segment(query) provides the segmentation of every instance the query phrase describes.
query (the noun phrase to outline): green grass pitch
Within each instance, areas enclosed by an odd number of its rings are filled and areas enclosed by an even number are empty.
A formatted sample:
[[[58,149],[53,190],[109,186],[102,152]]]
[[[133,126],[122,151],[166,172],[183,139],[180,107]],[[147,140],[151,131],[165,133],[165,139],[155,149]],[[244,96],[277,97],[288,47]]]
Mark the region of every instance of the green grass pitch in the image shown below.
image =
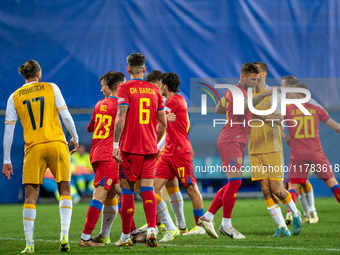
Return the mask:
[[[103,247],[78,247],[78,243],[85,221],[88,204],[84,203],[74,205],[70,233],[70,243],[71,249],[70,254],[134,254],[138,253],[161,254],[262,254],[340,254],[340,207],[334,198],[318,198],[315,202],[320,222],[316,224],[303,223],[303,229],[299,236],[294,236],[282,238],[267,238],[273,234],[276,227],[267,210],[263,199],[238,199],[233,212],[232,221],[234,227],[247,237],[242,240],[234,240],[220,234],[219,239],[212,239],[208,235],[200,236],[182,236],[167,244],[159,244],[159,248],[146,248],[144,244],[135,245],[131,248],[115,247],[114,243],[121,235],[121,221],[119,215],[115,220],[111,232],[111,244]],[[35,224],[35,254],[52,254],[59,253],[58,246],[60,231],[60,224],[58,204],[37,204],[37,216]],[[0,254],[18,254],[25,248],[25,240],[22,219],[22,205],[0,205],[1,216],[0,225]],[[184,206],[186,221],[189,229],[195,226],[191,202],[186,199]],[[145,223],[145,217],[140,200],[136,205],[135,221],[138,228]],[[216,231],[221,223],[222,211],[220,210],[215,217]],[[212,200],[204,200],[204,207],[206,212]],[[100,218],[93,234],[100,232]],[[282,205],[283,216],[286,214]],[[170,215],[174,215],[170,208]],[[158,235],[159,240],[162,235]]]

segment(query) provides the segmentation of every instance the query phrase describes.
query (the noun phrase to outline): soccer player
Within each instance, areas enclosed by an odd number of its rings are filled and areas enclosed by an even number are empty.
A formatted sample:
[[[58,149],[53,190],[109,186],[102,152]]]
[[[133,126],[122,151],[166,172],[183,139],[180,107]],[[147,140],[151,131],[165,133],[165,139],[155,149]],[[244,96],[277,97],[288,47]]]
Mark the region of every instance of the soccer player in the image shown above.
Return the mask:
[[[280,121],[276,123],[265,121],[267,119],[278,119],[282,121],[280,99],[274,113],[266,116],[258,116],[253,113],[253,119],[260,119],[265,122],[253,121],[249,131],[248,137],[249,141],[248,147],[252,181],[258,181],[266,202],[268,210],[278,227],[275,231],[273,237],[279,237],[290,236],[291,234],[285,223],[277,197],[279,198],[286,208],[292,212],[293,220],[293,234],[298,235],[302,229],[301,214],[297,209],[295,204],[290,194],[283,186],[283,178],[284,174],[283,169],[284,164],[282,142],[280,128]],[[260,79],[258,85],[253,93],[253,97],[270,89],[270,87],[265,83],[268,72],[268,66],[261,62],[255,62],[260,71]],[[256,107],[259,110],[267,110],[271,108],[273,103],[273,97],[278,95],[273,95],[262,100]]]
[[[213,238],[219,238],[214,228],[213,220],[215,215],[219,208],[223,206],[223,217],[221,225],[219,229],[220,233],[235,239],[242,239],[246,237],[232,227],[231,218],[232,211],[236,201],[237,192],[241,186],[242,174],[242,170],[244,159],[244,151],[247,141],[247,136],[249,129],[249,125],[231,125],[230,120],[234,123],[248,123],[251,118],[251,113],[248,109],[247,98],[247,89],[250,87],[255,87],[258,85],[259,75],[259,68],[252,63],[245,63],[241,69],[240,79],[239,83],[235,85],[242,91],[245,99],[245,109],[246,111],[244,115],[233,115],[233,94],[228,90],[225,92],[222,103],[218,103],[215,109],[215,112],[221,114],[226,114],[226,119],[228,122],[222,129],[217,142],[218,149],[222,159],[222,168],[226,170],[228,181],[228,183],[218,191],[209,209],[204,216],[199,219],[200,224],[204,227],[207,233]],[[266,97],[272,95],[272,88],[252,98],[253,105],[255,106]],[[229,166],[233,157],[236,164],[236,170]]]
[[[334,177],[332,167],[323,151],[319,134],[319,121],[324,123],[338,133],[340,133],[340,124],[333,120],[323,108],[313,102],[309,101],[303,105],[311,115],[305,115],[299,110],[295,104],[287,105],[285,118],[287,121],[290,139],[290,149],[289,177],[290,181],[289,186],[293,199],[296,199],[296,194],[301,184],[305,184],[308,180],[309,172],[314,171],[318,178],[323,180],[327,186],[333,193],[338,202],[340,203],[340,187],[337,181]],[[305,94],[301,93],[288,93],[287,97],[293,99],[300,99],[305,97]],[[309,90],[308,86],[302,82],[291,86],[297,88],[301,88]]]
[[[166,120],[163,101],[159,89],[152,84],[142,80],[146,71],[145,62],[145,56],[140,53],[133,53],[127,57],[128,66],[126,71],[130,74],[131,80],[121,85],[118,90],[118,111],[115,123],[113,155],[117,162],[121,162],[122,169],[121,174],[121,184],[122,233],[120,239],[116,242],[116,246],[123,246],[132,245],[130,237],[130,231],[135,208],[134,198],[135,181],[140,178],[140,188],[143,200],[144,209],[148,226],[147,237],[147,247],[157,247],[156,226],[156,209],[157,205],[153,189],[157,155],[157,144],[161,139],[166,127]]]
[[[176,120],[167,124],[166,135],[165,149],[157,164],[155,182],[155,190],[156,194],[160,195],[160,191],[167,181],[172,180],[177,177],[183,186],[186,192],[189,196],[192,202],[194,215],[196,223],[195,227],[186,234],[191,235],[205,234],[205,230],[200,226],[198,224],[198,220],[204,213],[202,198],[197,186],[194,173],[193,158],[193,152],[191,152],[191,145],[188,135],[190,123],[189,121],[188,114],[187,105],[183,97],[177,94],[179,86],[181,82],[177,74],[173,73],[165,73],[161,80],[162,86],[161,90],[163,96],[165,96],[167,100],[165,109],[166,109],[167,114],[174,113],[176,116]],[[174,238],[179,235],[179,231],[176,227],[175,229],[168,229],[163,241],[170,241]]]
[[[58,114],[58,112],[72,137],[69,145],[74,145],[74,149],[70,153],[72,154],[77,150],[79,145],[77,132],[72,118],[68,110],[64,99],[58,86],[53,83],[41,82],[42,72],[41,68],[38,62],[34,60],[29,60],[19,67],[19,73],[23,75],[25,79],[25,84],[14,92],[9,98],[7,104],[5,121],[4,142],[3,140],[4,161],[2,172],[8,180],[13,172],[10,156],[10,151],[14,133],[15,124],[19,116],[23,126],[25,145],[25,153],[23,167],[23,183],[25,186],[25,201],[23,211],[23,219],[26,242],[26,246],[22,253],[34,253],[34,224],[36,216],[36,204],[39,193],[40,186],[43,182],[44,175],[47,168],[51,168],[50,169],[55,178],[60,196],[59,208],[60,212],[61,224],[60,244],[59,249],[62,251],[70,251],[68,236],[72,211],[72,200],[70,194],[70,180],[71,174],[70,159],[67,143],[64,136]]]
[[[302,208],[304,212],[302,219],[302,223],[317,223],[319,218],[318,218],[314,202],[314,195],[313,188],[311,184],[307,179],[306,183],[302,184],[301,185],[298,191],[298,197]],[[291,76],[285,76],[281,78],[281,87],[290,87],[299,83],[296,77],[289,75]],[[290,137],[285,131],[283,126],[281,126],[281,131],[282,137],[289,147],[290,145]],[[290,225],[293,221],[291,212],[287,211],[286,219],[285,221],[287,225]],[[323,108],[322,106],[317,103],[313,98],[309,102]],[[289,190],[289,192],[293,192],[293,190]]]
[[[103,246],[107,243],[111,243],[109,235],[112,224],[117,214],[117,203],[116,194],[120,195],[118,168],[118,164],[112,157],[113,143],[114,125],[113,121],[116,117],[118,105],[117,90],[119,85],[125,82],[125,75],[120,72],[109,71],[100,77],[100,82],[104,96],[109,92],[109,95],[97,103],[88,126],[88,131],[93,133],[93,138],[90,153],[90,161],[95,173],[94,182],[94,188],[93,197],[88,208],[86,220],[83,232],[79,242],[79,246],[87,247],[92,246]],[[104,204],[101,233],[92,240],[91,234],[96,225],[103,207]]]

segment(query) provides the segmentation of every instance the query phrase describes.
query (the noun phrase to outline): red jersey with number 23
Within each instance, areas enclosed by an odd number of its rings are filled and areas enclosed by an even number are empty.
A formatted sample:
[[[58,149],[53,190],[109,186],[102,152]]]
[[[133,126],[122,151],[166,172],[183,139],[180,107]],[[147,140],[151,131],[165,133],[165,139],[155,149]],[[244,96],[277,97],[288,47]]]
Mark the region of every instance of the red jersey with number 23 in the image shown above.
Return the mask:
[[[127,105],[129,106],[126,117],[125,126],[120,141],[120,150],[126,152],[136,154],[142,154],[144,155],[157,153],[157,133],[156,129],[157,125],[157,119],[158,111],[164,109],[163,99],[158,88],[154,85],[145,81],[136,79],[126,82],[118,87],[118,106]]]
[[[112,159],[113,142],[114,126],[118,105],[118,98],[109,96],[109,97],[99,101],[96,105],[93,113],[91,119],[91,123],[89,123],[88,130],[89,132],[93,131],[93,136],[90,153],[90,159],[91,163],[98,161],[111,161]]]
[[[248,122],[251,118],[251,113],[248,109],[244,115],[233,115],[233,95],[230,90],[227,90],[224,95],[225,99],[226,119],[227,123],[225,125],[222,129],[219,137],[217,143],[226,143],[231,142],[242,143],[247,144],[247,137],[249,129]],[[247,94],[247,90],[240,84],[234,85],[239,88],[243,92],[244,97],[248,98]],[[244,101],[243,97],[242,99],[237,99]]]

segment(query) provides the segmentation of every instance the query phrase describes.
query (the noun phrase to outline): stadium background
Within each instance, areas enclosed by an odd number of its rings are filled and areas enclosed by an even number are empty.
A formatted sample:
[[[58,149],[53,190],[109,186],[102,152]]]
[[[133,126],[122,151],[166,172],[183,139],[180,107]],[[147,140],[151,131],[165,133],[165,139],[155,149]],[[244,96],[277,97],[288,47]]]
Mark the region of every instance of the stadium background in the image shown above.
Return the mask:
[[[276,78],[277,85],[281,76],[293,75],[299,78],[306,78],[314,98],[327,108],[334,119],[340,121],[339,103],[340,91],[338,76],[340,53],[337,46],[340,40],[339,25],[340,1],[273,1],[269,0],[227,1],[190,0],[184,1],[112,1],[108,0],[86,1],[61,0],[57,3],[45,0],[26,1],[20,0],[2,0],[0,8],[0,87],[0,122],[4,123],[4,117],[7,99],[13,91],[23,84],[23,78],[17,71],[19,66],[29,59],[35,59],[41,64],[43,71],[43,81],[55,82],[60,88],[75,120],[81,143],[90,146],[91,136],[85,131],[95,103],[102,98],[98,78],[104,73],[111,70],[121,71],[126,74],[126,57],[133,52],[142,52],[147,58],[147,71],[158,69],[164,72],[177,72],[182,80],[181,93],[189,101],[190,93],[190,79],[213,77],[237,78],[243,62],[263,61],[269,66],[269,78]],[[21,124],[17,124],[11,154],[15,174],[9,182],[1,174],[0,181],[0,203],[17,203],[20,191],[23,154],[23,137]],[[206,164],[219,157],[216,146],[218,132],[207,133],[197,111],[191,110],[191,136],[202,138],[193,142],[197,162]],[[323,145],[326,154],[333,165],[340,164],[337,134],[321,124],[320,132]],[[333,195],[320,181],[312,179],[315,195],[320,196]],[[288,164],[289,149],[285,146],[285,160]],[[203,185],[207,176],[200,175]],[[4,124],[0,126],[0,133],[3,134]],[[208,100],[208,106],[213,106],[213,102]],[[215,185],[221,185],[221,178]],[[4,155],[1,146],[0,154]]]

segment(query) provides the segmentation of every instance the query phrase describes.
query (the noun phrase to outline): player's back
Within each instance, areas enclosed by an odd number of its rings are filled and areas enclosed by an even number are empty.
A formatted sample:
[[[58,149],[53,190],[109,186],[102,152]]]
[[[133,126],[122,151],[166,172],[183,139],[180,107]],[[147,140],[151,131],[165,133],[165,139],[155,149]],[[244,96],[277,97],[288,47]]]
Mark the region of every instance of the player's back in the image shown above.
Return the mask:
[[[233,96],[230,90],[227,90],[224,95],[225,99],[226,119],[227,123],[225,125],[222,129],[219,137],[217,143],[235,142],[247,144],[247,136],[249,129],[248,122],[251,118],[251,114],[250,110],[246,111],[244,115],[233,115]],[[244,97],[248,98],[247,92],[241,84],[235,84],[243,93]]]
[[[125,125],[120,142],[120,147],[122,151],[137,154],[152,154],[157,153],[157,135],[156,131],[158,110],[164,110],[163,100],[158,88],[152,84],[142,80],[131,80],[119,86],[118,91],[118,105],[127,105],[129,106],[126,118]]]
[[[112,157],[113,143],[114,125],[117,112],[118,104],[118,98],[110,96],[101,100],[96,104],[91,120],[94,124],[93,136],[90,153],[90,157],[91,163],[98,161],[111,161]]]
[[[316,156],[319,152],[323,154],[323,150],[321,145],[319,133],[319,121],[326,122],[329,118],[329,116],[325,110],[316,104],[313,103],[309,102],[302,105],[312,114],[310,115],[304,115],[302,112],[295,104],[287,105],[285,120],[286,118],[290,137],[291,159],[306,160]]]
[[[55,141],[60,141],[66,143],[65,136],[64,136],[59,118],[56,104],[54,86],[57,86],[53,83],[41,82],[33,82],[24,85],[13,93],[13,100],[16,111],[19,117],[24,129],[25,150],[37,144]],[[66,105],[62,106],[66,108]]]
[[[190,143],[188,135],[190,125],[187,107],[185,100],[181,95],[175,94],[174,96],[170,97],[167,101],[165,109],[166,113],[174,113],[176,116],[176,120],[167,124],[166,133],[166,141],[164,155],[171,156],[181,154],[186,152],[190,152]]]

